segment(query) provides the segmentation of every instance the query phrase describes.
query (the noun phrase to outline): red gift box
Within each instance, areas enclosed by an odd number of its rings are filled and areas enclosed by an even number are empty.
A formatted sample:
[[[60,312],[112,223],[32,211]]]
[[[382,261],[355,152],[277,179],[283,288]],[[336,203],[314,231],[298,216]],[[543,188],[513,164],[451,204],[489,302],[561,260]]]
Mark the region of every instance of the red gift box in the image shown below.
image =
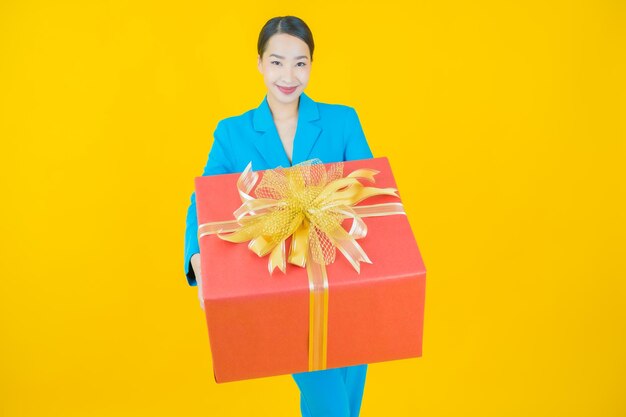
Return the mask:
[[[280,271],[268,272],[268,257],[259,257],[244,244],[225,241],[214,235],[200,236],[200,246],[203,294],[215,379],[217,383],[311,371],[310,320],[313,310],[313,302],[307,269],[287,262],[285,274]],[[326,328],[324,343],[324,369],[418,357],[422,356],[422,344],[426,271],[406,214],[364,218],[368,234],[357,241],[373,263],[361,263],[359,274],[338,250],[335,262],[326,266],[327,281]],[[237,186],[240,174],[195,177],[198,225],[234,220],[233,212],[243,204]],[[342,162],[344,175],[358,169],[367,168],[379,171],[375,177],[375,187],[396,187],[387,157]],[[362,200],[357,206],[372,205],[400,201],[398,197],[379,195]],[[342,226],[347,227],[352,223],[345,219]]]

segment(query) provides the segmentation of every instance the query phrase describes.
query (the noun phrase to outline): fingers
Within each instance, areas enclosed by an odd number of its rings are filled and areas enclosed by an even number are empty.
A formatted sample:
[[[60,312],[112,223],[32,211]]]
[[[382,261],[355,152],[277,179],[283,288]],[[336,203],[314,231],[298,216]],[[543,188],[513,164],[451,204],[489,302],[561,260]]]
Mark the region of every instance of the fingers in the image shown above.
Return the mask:
[[[198,287],[198,297],[200,305],[200,306],[204,311],[204,301],[202,291],[202,287],[200,284]]]
[[[204,303],[202,287],[202,280],[201,265],[199,261],[199,257],[195,258],[196,262],[192,262],[192,266],[194,270],[196,276],[196,280],[198,289],[198,297],[201,309],[204,310]],[[192,259],[193,261],[193,256]]]

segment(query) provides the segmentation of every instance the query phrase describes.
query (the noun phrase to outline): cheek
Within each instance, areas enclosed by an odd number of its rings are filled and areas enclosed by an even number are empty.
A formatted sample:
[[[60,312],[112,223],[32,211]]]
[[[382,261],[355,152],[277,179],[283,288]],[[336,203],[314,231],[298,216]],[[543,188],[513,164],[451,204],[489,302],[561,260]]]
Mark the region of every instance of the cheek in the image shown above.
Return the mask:
[[[305,71],[301,71],[300,75],[300,79],[305,81],[309,79],[310,74],[310,70],[303,70]]]
[[[277,78],[278,73],[276,70],[272,69],[270,70],[268,70],[265,75],[265,78],[269,80],[273,80]]]

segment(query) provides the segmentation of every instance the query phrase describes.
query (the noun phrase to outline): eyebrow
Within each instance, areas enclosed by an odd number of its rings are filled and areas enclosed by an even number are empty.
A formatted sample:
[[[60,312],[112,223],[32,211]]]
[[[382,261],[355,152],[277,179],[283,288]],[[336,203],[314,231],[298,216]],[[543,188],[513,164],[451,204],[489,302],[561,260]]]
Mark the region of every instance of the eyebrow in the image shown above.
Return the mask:
[[[272,56],[276,57],[280,59],[285,59],[285,57],[275,54],[270,54],[270,58]],[[306,56],[297,56],[299,57],[295,57],[295,59],[308,59],[308,57]]]

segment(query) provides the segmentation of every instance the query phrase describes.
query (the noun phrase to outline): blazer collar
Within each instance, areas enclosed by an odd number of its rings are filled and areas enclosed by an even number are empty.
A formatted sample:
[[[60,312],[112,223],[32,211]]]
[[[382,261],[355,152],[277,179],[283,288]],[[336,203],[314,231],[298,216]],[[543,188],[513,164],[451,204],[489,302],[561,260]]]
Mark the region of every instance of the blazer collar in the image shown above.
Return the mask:
[[[292,165],[288,159],[276,128],[267,99],[267,93],[260,105],[254,110],[253,119],[253,126],[256,131],[263,132],[255,141],[255,145],[271,169],[280,166],[287,167]],[[318,106],[316,102],[309,97],[304,92],[299,96],[298,119],[293,148],[292,161],[294,165],[307,159],[322,129],[313,121],[320,119]]]

